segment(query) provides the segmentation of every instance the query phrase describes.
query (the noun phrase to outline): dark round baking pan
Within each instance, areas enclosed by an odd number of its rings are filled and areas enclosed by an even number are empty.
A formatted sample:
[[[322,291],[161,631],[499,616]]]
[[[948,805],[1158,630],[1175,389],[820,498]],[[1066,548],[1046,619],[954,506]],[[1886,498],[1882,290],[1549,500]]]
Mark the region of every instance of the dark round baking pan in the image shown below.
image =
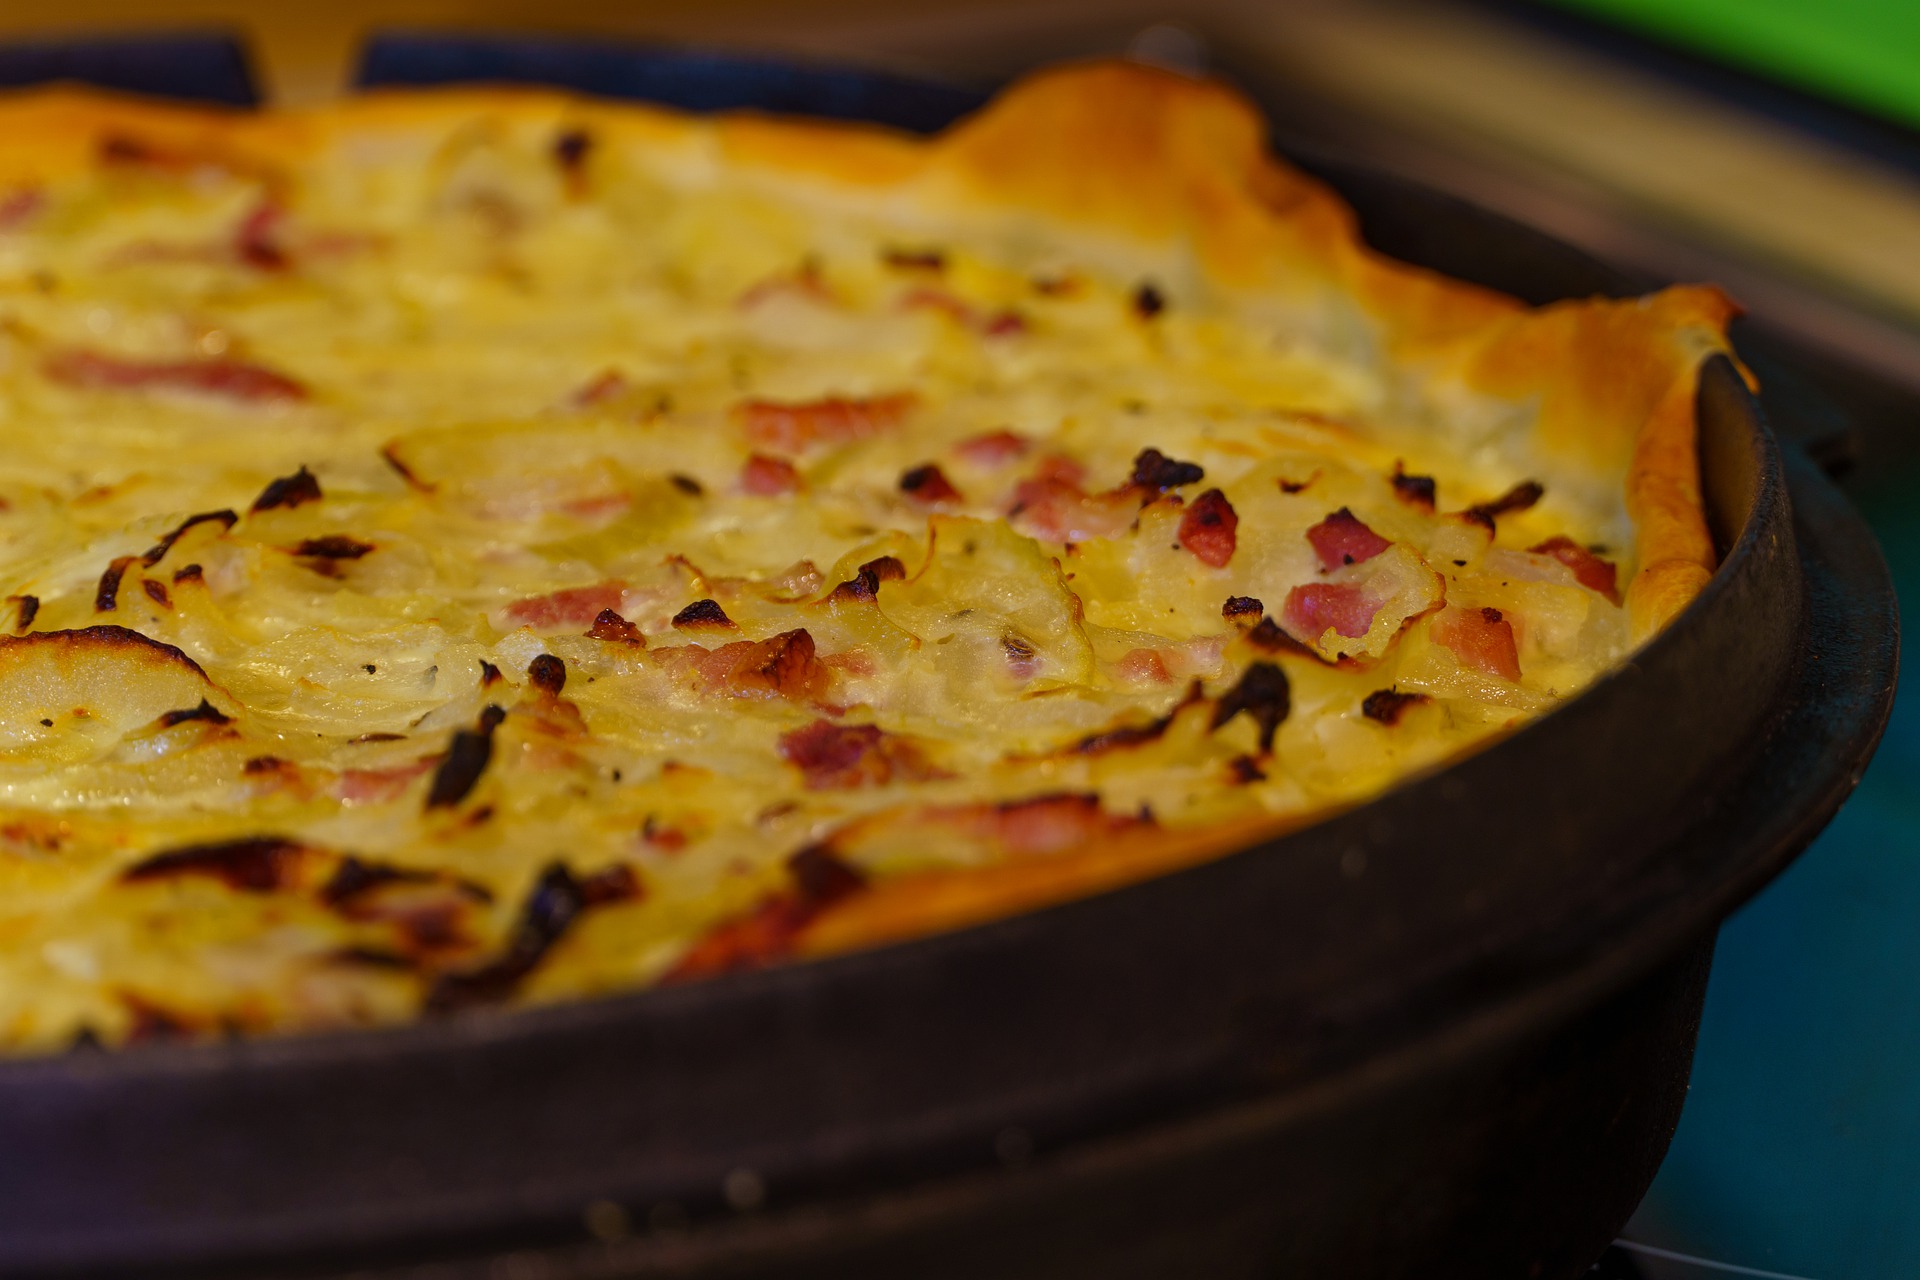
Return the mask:
[[[1870,536],[1817,469],[1777,448],[1754,399],[1723,359],[1701,378],[1702,472],[1724,563],[1699,601],[1631,662],[1571,703],[1475,757],[1303,831],[1159,879],[974,928],[813,963],[573,1005],[459,1017],[387,1031],[68,1055],[0,1064],[0,1270],[10,1275],[746,1276],[1577,1276],[1595,1258],[1647,1186],[1677,1119],[1717,923],[1802,849],[1849,791],[1876,742],[1892,696],[1896,620],[1889,580]],[[1313,163],[1374,222],[1417,228],[1423,244],[1382,246],[1497,285],[1523,274],[1536,299],[1617,286],[1594,262],[1473,208],[1322,155]],[[855,72],[785,66],[781,106],[812,77],[832,102],[886,94]]]

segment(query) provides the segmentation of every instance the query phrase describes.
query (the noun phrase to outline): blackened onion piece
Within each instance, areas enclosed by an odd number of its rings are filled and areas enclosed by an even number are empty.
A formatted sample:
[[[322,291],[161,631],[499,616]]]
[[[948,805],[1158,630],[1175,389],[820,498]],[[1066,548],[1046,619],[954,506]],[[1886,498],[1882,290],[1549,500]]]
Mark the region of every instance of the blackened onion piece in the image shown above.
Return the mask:
[[[94,607],[97,612],[116,611],[118,594],[124,574],[137,557],[125,556],[114,559],[103,573],[97,587]]]
[[[200,524],[216,522],[222,524],[225,529],[230,529],[239,521],[236,513],[229,509],[194,514],[167,534],[161,540],[142,555],[141,560],[143,565],[150,568],[158,564],[177,541],[190,530]]]
[[[1523,511],[1535,505],[1544,494],[1544,488],[1539,482],[1529,480],[1518,484],[1496,499],[1468,508],[1465,514],[1467,518],[1490,529],[1494,528],[1498,517],[1511,512]]]
[[[342,858],[334,873],[320,889],[320,900],[328,906],[337,909],[347,908],[370,892],[390,884],[426,884],[443,882],[474,901],[484,903],[492,902],[492,891],[475,882],[430,871],[402,867],[349,855]]]
[[[1180,711],[1203,697],[1201,682],[1194,680],[1179,703],[1164,715],[1143,723],[1117,726],[1088,736],[1076,742],[1070,750],[1073,754],[1091,755],[1151,742],[1161,738],[1171,726]]]
[[[671,625],[678,629],[701,628],[719,628],[734,629],[735,625],[718,603],[711,599],[702,599],[689,604],[672,618]]]
[[[1155,448],[1149,447],[1142,450],[1135,458],[1130,478],[1133,485],[1155,493],[1160,493],[1186,485],[1198,483],[1205,477],[1204,469],[1198,464],[1168,457]]]
[[[1259,599],[1246,596],[1231,596],[1226,600],[1222,610],[1223,619],[1230,621],[1240,621],[1251,619],[1256,622],[1264,616],[1264,605]]]
[[[426,802],[426,808],[452,807],[465,799],[476,785],[491,759],[493,733],[506,714],[498,705],[490,705],[482,712],[475,730],[458,730],[453,734],[447,754],[436,770]]]
[[[576,173],[582,168],[594,145],[594,137],[584,129],[576,127],[561,131],[555,138],[552,145],[552,154],[557,164],[567,173]]]
[[[296,556],[329,561],[359,559],[376,549],[374,545],[345,535],[335,534],[302,540],[293,551]]]
[[[1367,718],[1388,726],[1396,725],[1409,707],[1430,702],[1428,695],[1416,693],[1402,693],[1392,688],[1376,690],[1367,696],[1362,703],[1362,714]]]
[[[1132,297],[1132,303],[1135,313],[1143,319],[1151,319],[1162,313],[1166,306],[1166,300],[1156,285],[1150,282],[1142,282],[1136,289]]]
[[[165,585],[159,581],[152,579],[144,579],[141,584],[144,593],[155,603],[164,608],[171,608],[170,596]]]
[[[285,838],[268,836],[189,846],[150,856],[121,873],[122,882],[137,883],[186,876],[201,876],[219,879],[238,891],[257,893],[274,892],[294,885],[302,862],[312,851],[306,846]]]
[[[503,677],[497,666],[483,659],[480,663],[481,671],[481,688],[488,688],[501,681]]]
[[[1264,661],[1251,663],[1234,687],[1217,701],[1211,727],[1217,729],[1244,711],[1254,720],[1259,730],[1259,746],[1263,753],[1271,753],[1275,734],[1290,712],[1290,685],[1284,672],[1275,664]]]
[[[834,599],[868,601],[874,600],[882,582],[905,579],[905,566],[896,556],[882,556],[861,566],[855,578],[836,587],[830,598]]]
[[[1268,653],[1288,653],[1311,658],[1327,665],[1327,659],[1316,650],[1304,644],[1279,627],[1271,617],[1264,616],[1246,634],[1247,641],[1254,647]]]
[[[388,445],[380,450],[381,458],[401,479],[408,487],[418,493],[431,494],[437,490],[437,485],[420,477],[399,455],[394,445]]]
[[[15,632],[24,632],[30,629],[40,608],[40,601],[36,596],[29,594],[13,597],[17,605],[17,614],[15,628]]]
[[[676,490],[690,497],[699,497],[705,495],[705,488],[698,480],[691,476],[676,472],[667,477]]]
[[[278,478],[270,482],[249,508],[251,514],[278,508],[292,508],[322,499],[323,495],[317,480],[303,464],[293,475]]]
[[[476,969],[440,975],[428,992],[423,1007],[428,1014],[444,1014],[505,1001],[587,910],[598,905],[637,898],[641,892],[637,878],[624,866],[608,868],[582,879],[576,878],[563,862],[549,863],[524,902],[504,949],[495,959]]]
[[[1437,489],[1435,478],[1431,476],[1406,474],[1400,464],[1396,462],[1392,483],[1397,497],[1406,503],[1430,512],[1436,507]]]
[[[564,660],[550,654],[540,654],[531,661],[527,672],[530,682],[539,690],[557,697],[563,690],[568,676]]]
[[[806,845],[789,858],[786,867],[793,883],[790,890],[768,896],[749,912],[722,923],[699,939],[661,979],[664,985],[730,972],[759,968],[788,956],[804,929],[832,906],[866,888],[866,875],[846,862],[829,844]]]
[[[947,262],[944,253],[937,249],[915,249],[889,248],[883,251],[882,258],[884,264],[895,269],[934,272],[944,271]]]
[[[224,725],[230,723],[232,718],[224,714],[203,698],[196,708],[175,710],[164,713],[159,718],[159,724],[163,728],[194,721],[203,721],[215,725]]]

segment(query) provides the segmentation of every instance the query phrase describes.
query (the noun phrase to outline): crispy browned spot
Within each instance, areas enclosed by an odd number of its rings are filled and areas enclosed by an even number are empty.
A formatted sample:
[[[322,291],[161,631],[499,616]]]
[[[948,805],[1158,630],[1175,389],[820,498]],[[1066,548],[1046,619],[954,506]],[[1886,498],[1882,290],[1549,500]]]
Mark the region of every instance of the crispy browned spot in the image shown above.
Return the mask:
[[[1436,480],[1431,476],[1405,474],[1401,463],[1396,462],[1392,482],[1397,498],[1409,504],[1429,512],[1435,509],[1437,495]]]
[[[859,601],[875,600],[880,584],[885,581],[905,579],[905,566],[896,556],[881,556],[861,566],[855,578],[838,585],[829,598]]]
[[[96,612],[116,611],[117,607],[117,598],[124,574],[137,558],[132,556],[122,556],[114,559],[103,573],[97,587],[94,607]]]
[[[1245,596],[1231,596],[1224,603],[1222,613],[1224,619],[1231,622],[1237,622],[1249,619],[1257,621],[1264,615],[1264,607],[1262,602],[1256,598]]]
[[[1402,693],[1392,688],[1376,690],[1367,696],[1362,703],[1362,714],[1367,718],[1388,726],[1397,724],[1407,708],[1430,701],[1428,695],[1417,693]]]
[[[708,628],[737,629],[722,607],[713,599],[701,599],[688,605],[672,617],[671,624],[677,629],[703,629]]]
[[[1262,753],[1270,753],[1277,729],[1288,716],[1290,709],[1290,686],[1285,674],[1277,665],[1267,662],[1255,662],[1250,664],[1237,683],[1217,701],[1211,727],[1218,729],[1243,711],[1253,719],[1259,730],[1259,746]]]
[[[585,633],[587,637],[607,642],[617,642],[644,646],[645,638],[636,626],[611,608],[600,611],[590,629]]]
[[[928,463],[910,469],[903,473],[899,482],[900,490],[919,502],[930,505],[958,503],[964,501],[962,496],[937,464]]]
[[[122,882],[134,883],[190,876],[211,877],[222,881],[237,891],[266,894],[295,886],[303,863],[318,852],[288,838],[265,836],[183,847],[147,857],[121,873]]]
[[[886,265],[895,269],[933,272],[938,273],[946,268],[946,259],[944,253],[937,249],[916,249],[888,248],[883,251],[882,258]]]
[[[333,534],[303,540],[294,549],[294,555],[304,558],[331,561],[359,559],[376,549],[374,545],[345,535]]]
[[[1518,484],[1501,496],[1491,501],[1468,508],[1464,514],[1468,519],[1489,529],[1494,529],[1498,517],[1507,513],[1529,509],[1539,501],[1545,492],[1543,486],[1537,482],[1529,480]]]
[[[1132,297],[1132,305],[1136,314],[1144,319],[1151,319],[1161,314],[1166,309],[1166,300],[1156,285],[1150,282],[1142,282],[1136,288]]]
[[[505,947],[494,959],[476,969],[442,974],[433,984],[424,1000],[424,1012],[437,1015],[505,1001],[573,926],[583,912],[593,907],[640,896],[639,879],[626,866],[608,868],[582,879],[576,878],[562,861],[549,864],[522,905]]]
[[[171,608],[170,597],[166,587],[163,583],[153,579],[143,579],[141,585],[143,590],[153,602],[164,608]]]
[[[565,687],[567,672],[564,661],[559,657],[549,654],[540,654],[531,661],[527,674],[534,687],[550,695],[558,696]]]
[[[200,523],[218,522],[226,529],[230,529],[238,522],[238,517],[230,508],[196,514],[189,517],[143,554],[141,561],[145,567],[154,567],[183,535]]]
[[[450,741],[448,753],[436,770],[426,802],[428,809],[454,806],[466,798],[478,782],[491,758],[493,734],[506,715],[499,706],[490,705],[481,713],[475,729],[455,731]]]
[[[1162,493],[1172,489],[1200,482],[1204,477],[1205,471],[1199,464],[1169,458],[1156,448],[1148,447],[1136,455],[1129,481],[1135,486],[1154,493]]]
[[[1116,726],[1081,739],[1068,749],[1070,754],[1093,755],[1155,741],[1164,735],[1182,709],[1202,699],[1203,695],[1201,683],[1194,679],[1181,701],[1164,715],[1143,723]]]
[[[159,717],[159,725],[164,728],[194,721],[202,721],[215,725],[223,725],[231,723],[232,718],[223,713],[203,698],[195,708],[168,711]]]
[[[251,514],[277,508],[293,508],[322,499],[323,494],[316,479],[303,464],[293,475],[278,478],[269,483],[249,508]]]
[[[763,967],[787,956],[805,927],[831,906],[861,891],[867,883],[865,876],[826,845],[810,845],[798,851],[786,861],[792,888],[766,897],[749,913],[718,925],[700,938],[660,980],[664,983],[676,983],[729,972]]]
[[[420,493],[430,494],[436,491],[437,485],[418,476],[399,456],[395,445],[387,445],[380,450],[380,455],[383,460],[403,481],[408,487]]]

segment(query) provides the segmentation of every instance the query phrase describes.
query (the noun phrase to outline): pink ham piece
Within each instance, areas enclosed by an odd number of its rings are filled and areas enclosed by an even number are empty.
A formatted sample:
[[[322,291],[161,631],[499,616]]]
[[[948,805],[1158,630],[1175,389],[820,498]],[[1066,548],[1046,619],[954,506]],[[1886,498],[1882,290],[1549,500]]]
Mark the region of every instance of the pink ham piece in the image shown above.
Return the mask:
[[[603,611],[619,611],[626,588],[620,581],[608,581],[592,585],[565,589],[513,602],[501,612],[509,627],[530,627],[537,631],[562,629],[581,630],[593,624]]]
[[[1345,638],[1358,638],[1367,635],[1378,611],[1384,602],[1374,598],[1358,585],[1345,583],[1311,583],[1292,588],[1283,607],[1282,620],[1288,631],[1309,644],[1317,643],[1329,628]]]
[[[308,390],[294,379],[263,366],[229,358],[198,360],[155,361],[118,357],[80,348],[51,354],[42,364],[42,371],[50,380],[72,387],[100,390],[161,390],[197,393],[250,403],[306,400]]]
[[[1617,606],[1622,602],[1617,586],[1617,567],[1563,535],[1551,538],[1531,548],[1532,553],[1549,556],[1569,568],[1581,585],[1602,595]]]
[[[1024,455],[1030,449],[1030,442],[1026,437],[1004,429],[968,438],[955,447],[955,452],[960,458],[977,467],[992,468],[1002,466]]]
[[[740,485],[743,492],[751,495],[765,497],[779,496],[796,492],[801,488],[801,480],[798,472],[791,462],[786,459],[754,452],[747,460],[741,470]]]
[[[911,742],[888,734],[874,725],[839,725],[825,719],[783,734],[777,744],[781,758],[800,769],[810,790],[833,790],[883,786],[895,781],[915,781],[943,775],[929,767]]]
[[[917,401],[911,393],[899,393],[865,400],[835,397],[796,404],[752,399],[735,409],[749,439],[755,444],[786,454],[797,454],[816,443],[845,444],[873,437],[898,428]]]
[[[1199,496],[1184,513],[1178,531],[1179,543],[1202,562],[1214,568],[1224,568],[1230,561],[1236,548],[1238,515],[1220,489],[1210,489]]]
[[[1463,665],[1486,674],[1517,682],[1521,677],[1515,638],[1511,623],[1495,608],[1462,608],[1450,606],[1439,613],[1431,623],[1431,636],[1436,643],[1452,651]]]
[[[1364,562],[1386,550],[1392,544],[1354,516],[1348,508],[1343,507],[1307,531],[1306,536],[1313,547],[1323,571],[1329,572],[1342,566]]]
[[[1138,503],[1131,493],[1120,491],[1090,495],[1072,482],[1052,477],[1024,481],[1017,487],[1009,518],[1021,532],[1044,540],[1061,543],[1115,537],[1126,530],[1138,512]]]

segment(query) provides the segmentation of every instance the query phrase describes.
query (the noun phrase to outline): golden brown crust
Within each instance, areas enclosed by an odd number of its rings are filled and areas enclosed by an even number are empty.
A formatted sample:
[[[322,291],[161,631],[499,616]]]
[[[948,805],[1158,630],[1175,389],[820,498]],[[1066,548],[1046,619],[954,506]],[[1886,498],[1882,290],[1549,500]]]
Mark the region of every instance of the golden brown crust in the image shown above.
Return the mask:
[[[1322,184],[1269,157],[1257,111],[1227,87],[1121,62],[1098,62],[1043,72],[1015,86],[982,112],[929,142],[875,128],[730,116],[704,121],[661,110],[586,101],[535,89],[376,94],[307,112],[260,116],[169,106],[65,89],[25,93],[0,102],[0,184],[48,180],[92,163],[103,137],[124,129],[156,144],[229,159],[236,169],[270,172],[361,138],[391,137],[480,112],[532,128],[573,121],[688,154],[719,156],[737,171],[833,199],[851,192],[911,211],[1050,221],[1180,286],[1207,292],[1231,306],[1344,304],[1369,323],[1400,369],[1521,410],[1514,452],[1586,475],[1620,476],[1637,543],[1627,600],[1636,638],[1650,636],[1696,595],[1715,567],[1702,507],[1696,457],[1694,396],[1701,362],[1723,350],[1734,306],[1713,288],[1676,288],[1643,300],[1570,302],[1539,308],[1379,256],[1360,242],[1351,212]],[[812,925],[802,950],[837,952],[1058,901],[1174,868],[1275,832],[1263,821],[1179,835],[1150,830],[1078,853],[987,868],[904,877],[847,900]]]

